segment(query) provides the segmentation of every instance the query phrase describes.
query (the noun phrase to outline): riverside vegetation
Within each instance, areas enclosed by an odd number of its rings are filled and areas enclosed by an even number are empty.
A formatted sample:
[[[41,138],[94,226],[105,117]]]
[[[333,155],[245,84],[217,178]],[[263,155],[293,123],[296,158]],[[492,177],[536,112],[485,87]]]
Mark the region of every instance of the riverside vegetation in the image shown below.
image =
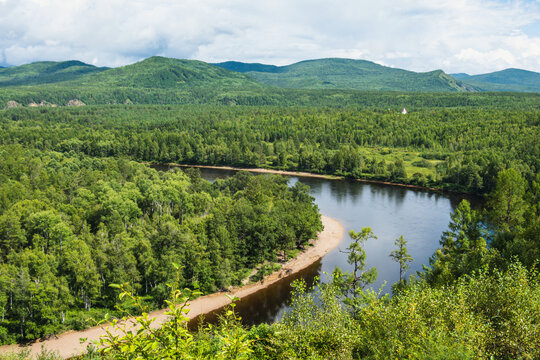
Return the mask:
[[[296,283],[291,307],[282,320],[272,325],[263,324],[246,329],[234,311],[234,302],[224,314],[219,324],[201,327],[195,334],[186,330],[186,319],[182,309],[189,300],[190,290],[181,291],[172,283],[168,314],[172,318],[161,330],[152,330],[140,298],[134,296],[128,291],[123,291],[125,309],[136,304],[144,313],[135,320],[146,331],[132,332],[115,322],[113,327],[128,330],[118,338],[111,334],[101,339],[100,344],[107,350],[100,352],[92,347],[84,359],[161,359],[165,358],[208,359],[438,359],[535,359],[540,356],[540,278],[537,267],[540,250],[538,239],[539,220],[537,204],[540,176],[527,188],[525,180],[512,168],[498,173],[494,192],[489,196],[490,209],[487,214],[494,227],[488,232],[480,212],[472,210],[465,199],[452,214],[449,229],[441,236],[441,247],[430,260],[430,267],[416,277],[401,281],[393,287],[393,298],[368,288],[376,275],[376,268],[365,269],[364,243],[376,238],[369,228],[349,234],[354,240],[348,248],[349,260],[354,266],[354,273],[344,273],[337,268],[333,273],[333,281],[309,290],[302,281]],[[409,260],[404,239],[399,238],[392,256],[398,262],[400,274]]]
[[[203,326],[196,332],[187,332],[187,319],[183,310],[193,293],[190,289],[180,290],[177,284],[181,282],[183,269],[172,262],[178,280],[169,284],[168,314],[172,317],[161,329],[151,329],[144,297],[136,295],[124,285],[115,285],[112,289],[121,290],[119,308],[128,316],[142,312],[135,320],[145,330],[134,332],[114,320],[112,327],[126,331],[119,336],[109,335],[102,338],[99,345],[106,346],[103,352],[93,347],[80,359],[250,359],[403,359],[536,359],[540,354],[540,275],[536,269],[540,252],[538,244],[538,192],[540,177],[526,190],[525,182],[514,169],[499,172],[494,192],[490,196],[491,209],[487,214],[495,227],[488,233],[480,213],[471,209],[467,201],[463,201],[452,214],[449,229],[441,238],[441,249],[434,254],[427,269],[418,277],[412,277],[396,285],[392,297],[367,288],[377,274],[375,268],[365,269],[365,254],[362,244],[375,238],[369,227],[350,234],[355,240],[348,249],[350,262],[354,264],[355,273],[342,273],[338,268],[333,274],[333,281],[311,290],[302,282],[296,282],[291,308],[280,322],[271,325],[263,324],[249,328],[243,326],[232,305],[223,315],[219,324]],[[406,241],[398,238],[396,251],[392,254],[400,263],[399,272],[407,262]],[[55,359],[54,354],[44,353],[42,359]],[[12,359],[24,358],[25,354],[21,353],[7,358]]]
[[[117,283],[126,284],[126,289],[143,297],[145,304],[155,308],[163,305],[169,294],[166,285],[176,278],[172,262],[184,264],[179,281],[180,286],[208,293],[240,284],[256,265],[266,261],[277,262],[277,257],[304,246],[322,227],[317,208],[305,185],[300,184],[288,189],[286,179],[279,176],[254,176],[246,172],[212,184],[200,178],[196,171],[159,172],[140,164],[120,159],[101,159],[24,149],[19,146],[2,147],[0,218],[0,342],[5,343],[27,341],[66,330],[86,327],[88,316],[102,316],[117,303],[119,291],[108,285]]]
[[[0,304],[3,308],[0,335],[3,342],[19,341],[86,325],[87,317],[102,318],[116,306],[132,314],[142,314],[138,321],[144,328],[148,309],[169,303],[172,321],[161,330],[141,332],[135,336],[104,339],[110,350],[104,354],[91,349],[86,358],[134,359],[139,358],[311,358],[534,359],[540,356],[540,280],[538,273],[540,242],[539,110],[528,103],[530,96],[511,98],[520,106],[453,109],[421,106],[404,116],[384,108],[374,109],[310,107],[110,106],[76,108],[11,109],[0,112],[1,165],[0,175]],[[174,162],[300,170],[423,185],[486,194],[487,212],[477,212],[465,201],[458,206],[436,252],[425,271],[412,278],[403,277],[391,298],[367,287],[376,271],[363,268],[362,243],[372,236],[367,228],[355,234],[359,245],[350,250],[358,271],[352,274],[334,273],[334,281],[311,291],[298,282],[290,311],[279,323],[243,328],[233,308],[226,312],[220,324],[189,334],[181,308],[194,291],[208,292],[239,283],[258,263],[275,260],[307,242],[320,228],[319,214],[306,188],[300,185],[288,189],[284,178],[252,176],[245,173],[211,184],[201,180],[193,170],[160,173],[134,161]],[[404,238],[394,253],[401,274],[407,262]],[[351,292],[349,282],[356,281],[355,291]]]
[[[0,112],[0,144],[20,143],[26,147],[69,153],[82,153],[94,157],[127,157],[137,161],[210,165],[223,165],[295,170],[405,183],[485,194],[492,190],[497,173],[506,168],[516,168],[530,183],[540,167],[540,133],[539,128],[540,110],[458,109],[442,109],[426,108],[403,115],[389,110],[362,110],[357,108],[271,107],[229,107],[208,105],[204,106],[119,106],[71,108],[13,109]]]

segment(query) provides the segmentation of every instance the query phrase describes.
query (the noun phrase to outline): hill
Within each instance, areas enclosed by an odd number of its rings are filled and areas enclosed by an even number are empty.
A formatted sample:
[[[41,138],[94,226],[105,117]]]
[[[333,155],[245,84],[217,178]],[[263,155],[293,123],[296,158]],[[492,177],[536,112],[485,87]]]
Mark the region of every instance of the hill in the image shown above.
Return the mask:
[[[63,106],[81,102],[88,105],[111,104],[186,104],[308,106],[357,106],[365,108],[391,108],[412,110],[425,107],[461,107],[538,108],[538,94],[500,94],[496,95],[475,94],[463,90],[471,90],[439,70],[427,73],[418,73],[385,67],[370,62],[342,59],[327,59],[303,62],[284,67],[232,62],[219,64],[245,73],[234,71],[199,61],[153,57],[130,65],[111,69],[101,68],[75,61],[57,63],[44,62],[0,69],[0,109],[22,106]],[[275,76],[275,82],[289,82],[287,86],[293,88],[282,88],[258,82],[252,74]],[[354,90],[363,86],[378,89],[369,91]],[[327,80],[322,81],[320,74],[326,74]],[[304,76],[309,71],[317,76]],[[428,89],[434,92],[428,94]]]
[[[108,70],[103,72],[82,77],[72,82],[72,85],[121,87],[138,88],[150,88],[169,89],[190,86],[242,88],[260,87],[260,85],[247,76],[243,74],[216,67],[201,61],[167,58],[155,56],[133,64]]]
[[[214,65],[236,71],[241,71],[251,76],[255,79],[265,84],[285,88],[308,89],[332,89],[405,91],[436,92],[452,92],[475,91],[474,87],[465,84],[445,74],[442,70],[420,73],[383,66],[369,61],[337,58],[322,59],[302,61],[291,65],[278,67],[258,64],[247,64],[235,62],[218,63]]]
[[[462,73],[458,74],[452,74],[453,77],[484,91],[503,91],[526,92],[540,92],[540,73],[519,69],[510,68],[500,71],[477,75],[470,75]]]
[[[213,65],[233,71],[245,73],[246,72],[256,71],[257,72],[279,72],[280,67],[273,65],[269,65],[258,63],[246,63],[234,61],[226,61],[228,62],[217,63],[213,63]]]
[[[71,89],[81,86],[87,87],[130,88],[148,88],[167,89],[180,88],[188,86],[243,88],[262,87],[258,83],[246,75],[213,66],[201,61],[176,59],[160,57],[152,57],[136,63],[116,68],[100,68],[78,61],[50,62],[39,62],[7,68],[0,69],[0,87],[54,84],[56,88]]]
[[[107,70],[108,68],[94,66],[78,61],[66,61],[58,62],[47,61],[43,62],[36,62],[19,66],[3,68],[0,68],[0,87],[10,86],[31,85],[54,83],[73,80],[88,74],[101,72]]]

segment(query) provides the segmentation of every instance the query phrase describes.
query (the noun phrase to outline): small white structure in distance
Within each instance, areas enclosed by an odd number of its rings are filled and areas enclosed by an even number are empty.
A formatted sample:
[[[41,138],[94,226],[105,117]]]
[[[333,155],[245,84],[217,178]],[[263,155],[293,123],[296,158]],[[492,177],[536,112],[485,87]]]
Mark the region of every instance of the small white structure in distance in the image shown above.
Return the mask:
[[[403,114],[407,114],[407,112],[406,108],[403,108],[402,112],[400,113]]]

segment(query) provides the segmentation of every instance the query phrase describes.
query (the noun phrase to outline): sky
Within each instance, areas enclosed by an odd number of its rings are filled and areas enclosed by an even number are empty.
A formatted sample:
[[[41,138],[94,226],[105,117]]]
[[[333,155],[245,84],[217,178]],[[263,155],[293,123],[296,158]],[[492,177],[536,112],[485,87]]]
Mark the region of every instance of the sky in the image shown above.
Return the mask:
[[[370,60],[383,65],[418,71],[442,69],[448,73],[464,72],[474,74],[496,71],[512,67],[540,72],[540,0],[313,0],[156,0],[0,0],[0,65],[15,65],[44,60],[80,60],[94,65],[114,67],[133,63],[153,55],[216,62],[232,60],[284,65],[307,59],[338,57]]]

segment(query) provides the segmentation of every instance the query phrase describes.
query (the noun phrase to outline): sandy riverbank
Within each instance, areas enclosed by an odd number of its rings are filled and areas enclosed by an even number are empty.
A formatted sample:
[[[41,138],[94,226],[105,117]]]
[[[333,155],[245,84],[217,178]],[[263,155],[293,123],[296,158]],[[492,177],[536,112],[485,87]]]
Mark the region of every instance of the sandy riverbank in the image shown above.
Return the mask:
[[[197,165],[191,165],[172,163],[152,163],[146,162],[144,163],[153,166],[159,166],[182,167],[186,168],[188,167],[206,169],[241,171],[246,171],[254,173],[271,174],[276,174],[288,176],[308,177],[332,180],[341,180],[346,179],[342,176],[320,174],[305,172],[278,170],[259,168],[243,168],[227,166]],[[460,193],[448,190],[444,190],[416,185],[390,182],[379,180],[355,179],[350,179],[353,181],[402,187],[413,189],[433,191],[441,192]]]
[[[271,174],[276,174],[288,176],[310,177],[315,178],[327,179],[334,180],[341,180],[344,178],[340,176],[320,174],[305,172],[292,171],[257,168],[245,168],[226,166],[200,165],[191,165],[172,163],[155,163],[143,162],[146,164],[153,166],[164,166],[190,168],[210,169],[223,170],[242,171],[246,171],[254,173]]]
[[[322,216],[324,229],[306,250],[293,259],[284,264],[280,270],[266,277],[262,281],[233,289],[229,292],[220,292],[197,298],[190,303],[188,317],[191,319],[199,315],[207,313],[227,305],[229,301],[225,294],[233,294],[240,298],[250,295],[286,277],[304,269],[318,260],[339,245],[344,233],[344,227],[336,220],[326,216]],[[42,346],[48,350],[57,352],[64,358],[69,358],[83,353],[88,342],[96,340],[105,333],[102,327],[95,327],[80,331],[70,331],[62,334],[57,337],[34,343],[28,346],[33,354],[39,354]],[[156,327],[165,322],[168,317],[163,313],[167,310],[158,310],[149,314],[150,318],[155,318],[154,324]],[[20,345],[0,346],[0,353],[7,353],[21,349]],[[86,344],[80,344],[79,338],[87,338]]]

